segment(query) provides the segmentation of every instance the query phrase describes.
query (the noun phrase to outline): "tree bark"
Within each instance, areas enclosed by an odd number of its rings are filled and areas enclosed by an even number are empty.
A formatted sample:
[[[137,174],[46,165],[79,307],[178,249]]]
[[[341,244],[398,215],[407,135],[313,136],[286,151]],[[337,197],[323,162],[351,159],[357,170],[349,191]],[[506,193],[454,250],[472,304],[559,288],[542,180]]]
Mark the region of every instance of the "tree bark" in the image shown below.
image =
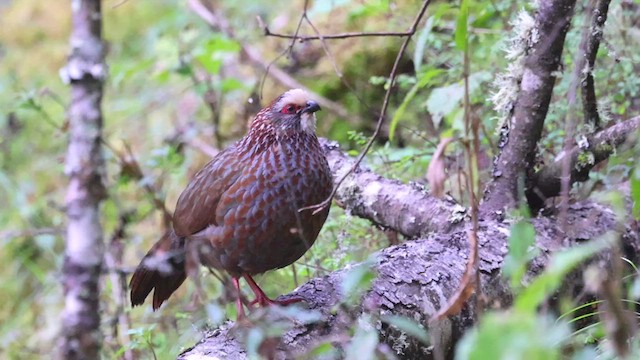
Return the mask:
[[[501,150],[494,162],[493,178],[486,189],[483,210],[485,214],[503,214],[505,209],[515,207],[520,200],[520,194],[524,193],[523,182],[527,188],[534,164],[537,144],[540,138],[551,98],[556,77],[555,75],[560,66],[565,37],[569,28],[576,0],[540,0],[535,22],[536,31],[532,32],[540,37],[531,41],[536,41],[526,56],[520,89],[510,120],[502,129],[500,144]]]
[[[640,115],[636,117],[623,121],[584,139],[583,144],[575,147],[566,156],[570,156],[570,176],[569,185],[588,180],[590,172],[596,165],[609,158],[621,144],[640,129]],[[546,199],[560,195],[563,161],[564,157],[560,157],[552,163],[538,171],[532,178],[532,185],[526,192],[529,205],[535,210],[542,208]]]
[[[451,199],[442,200],[430,195],[422,185],[415,183],[408,185],[404,184],[399,181],[387,179],[371,171],[363,166],[361,166],[349,175],[338,189],[335,199],[337,204],[353,215],[368,219],[378,226],[391,229],[410,238],[423,236],[433,232],[443,233],[452,229],[454,225],[463,221],[466,216],[466,209]],[[332,170],[334,181],[340,180],[356,160],[340,150],[337,143],[321,139],[321,143]]]
[[[103,82],[107,72],[104,62],[104,45],[101,32],[102,20],[100,0],[72,0],[73,31],[70,38],[71,50],[67,66],[61,72],[63,79],[71,84],[71,101],[68,111],[70,137],[65,170],[70,179],[66,200],[66,206],[68,221],[63,274],[65,306],[62,316],[62,327],[60,357],[66,359],[98,359],[101,343],[99,298],[99,279],[103,256],[103,239],[99,206],[106,193],[103,181],[105,169],[101,146],[102,120],[101,103],[103,92]]]

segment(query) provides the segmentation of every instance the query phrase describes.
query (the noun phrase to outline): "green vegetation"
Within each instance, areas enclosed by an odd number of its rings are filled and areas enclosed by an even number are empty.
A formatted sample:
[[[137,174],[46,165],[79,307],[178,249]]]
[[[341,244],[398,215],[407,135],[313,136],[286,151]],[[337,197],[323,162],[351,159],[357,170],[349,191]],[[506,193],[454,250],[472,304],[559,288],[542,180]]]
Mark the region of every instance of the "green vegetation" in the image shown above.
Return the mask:
[[[368,140],[389,81],[388,76],[401,40],[396,37],[327,40],[333,59],[327,57],[318,41],[297,42],[287,57],[277,57],[288,50],[289,40],[265,36],[254,19],[260,15],[274,33],[294,33],[304,2],[279,0],[221,2],[237,38],[213,31],[182,2],[167,0],[141,1],[104,1],[104,36],[108,42],[109,77],[104,99],[106,182],[110,194],[103,207],[106,247],[116,260],[112,268],[106,268],[102,290],[103,358],[121,358],[126,350],[135,349],[139,358],[171,359],[199,339],[204,330],[235,317],[235,309],[218,280],[204,271],[201,281],[206,298],[200,297],[190,280],[160,310],[152,313],[150,305],[132,309],[118,289],[119,273],[130,272],[162,231],[162,217],[154,198],[172,208],[189,177],[209,158],[199,143],[222,148],[241,136],[257,108],[257,94],[268,100],[285,88],[241,56],[241,45],[249,44],[260,51],[264,61],[271,61],[317,93],[344,106],[354,117],[344,118],[327,108],[319,115],[318,134],[336,140],[354,156]],[[70,27],[70,6],[35,0],[0,1],[0,247],[0,359],[48,358],[55,348],[64,298],[61,284],[65,223],[64,201],[66,189],[64,164],[68,133],[65,112],[70,93],[57,74],[65,65]],[[506,73],[511,59],[504,55],[521,23],[516,21],[523,6],[508,0],[463,1],[468,10],[462,16],[457,2],[434,2],[401,63],[397,90],[392,96],[384,134],[365,159],[366,165],[388,178],[426,183],[425,174],[440,139],[464,137],[464,93],[462,48],[468,47],[470,104],[473,116],[481,119],[482,148],[477,160],[480,179],[488,179],[500,115],[489,99],[505,83],[495,74]],[[524,279],[527,263],[532,259],[535,230],[525,217],[511,227],[511,249],[504,272],[515,293],[514,308],[489,311],[463,339],[456,350],[458,359],[580,359],[616,357],[601,321],[595,315],[597,303],[582,303],[580,299],[562,299],[565,315],[540,311],[537,306],[558,287],[570,272],[593,254],[618,242],[602,238],[554,255],[551,266],[537,279]],[[365,260],[374,252],[395,242],[390,235],[334,205],[314,248],[294,265],[256,278],[269,295],[285,293],[308,280]],[[603,119],[623,119],[640,114],[639,35],[628,30],[638,17],[614,1],[605,32],[607,47],[601,46],[594,75]],[[308,14],[321,33],[405,30],[414,18],[418,1],[367,0],[313,1]],[[629,180],[636,222],[640,217],[640,144],[621,150],[581,188],[591,189],[604,182],[607,195],[621,182]],[[541,145],[547,164],[563,150],[564,122],[568,116],[581,117],[581,109],[570,115],[566,100],[571,77],[561,75],[556,86]],[[378,339],[373,327],[378,319],[426,342],[426,330],[408,318],[390,317],[381,319],[364,318],[353,325],[353,346],[346,350],[348,356],[374,355]],[[468,205],[462,140],[448,147],[446,191],[462,204]],[[571,72],[581,34],[584,9],[579,9],[565,47],[565,73]],[[629,263],[621,282],[626,302],[639,305],[640,285],[636,264]],[[366,290],[375,275],[364,266],[354,269],[343,286],[353,294]],[[246,342],[254,355],[262,339],[282,333],[287,325],[257,329]],[[321,344],[310,354],[330,358],[336,353],[330,344]],[[142,171],[141,178],[123,158],[129,151]],[[594,161],[591,151],[579,154],[579,166]],[[640,341],[634,336],[631,357],[640,355]],[[129,329],[118,324],[119,310],[128,319]],[[340,69],[342,77],[337,76],[332,62]],[[623,204],[613,208],[624,214]],[[113,235],[124,228],[123,238]]]

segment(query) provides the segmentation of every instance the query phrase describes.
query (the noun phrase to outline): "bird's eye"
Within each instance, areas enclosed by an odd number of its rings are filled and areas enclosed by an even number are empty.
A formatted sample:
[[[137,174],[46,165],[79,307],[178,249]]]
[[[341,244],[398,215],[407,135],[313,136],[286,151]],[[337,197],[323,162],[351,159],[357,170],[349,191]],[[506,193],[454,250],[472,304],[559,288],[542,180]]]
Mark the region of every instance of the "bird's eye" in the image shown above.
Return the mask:
[[[281,112],[285,114],[295,114],[301,107],[301,106],[293,104],[289,104],[285,106],[284,106]]]

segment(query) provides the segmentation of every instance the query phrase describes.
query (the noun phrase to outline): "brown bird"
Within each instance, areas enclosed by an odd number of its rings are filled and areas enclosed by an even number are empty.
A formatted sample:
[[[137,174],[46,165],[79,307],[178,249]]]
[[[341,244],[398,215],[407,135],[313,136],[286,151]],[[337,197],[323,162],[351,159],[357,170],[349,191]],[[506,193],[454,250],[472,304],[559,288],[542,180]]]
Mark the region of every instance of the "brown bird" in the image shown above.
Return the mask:
[[[198,263],[228,272],[238,293],[237,303],[239,316],[244,316],[238,280],[243,276],[257,297],[251,304],[263,306],[275,303],[284,305],[301,299],[277,302],[269,299],[253,279],[253,275],[290,265],[304,254],[314,243],[328,215],[329,206],[314,214],[312,209],[301,209],[321,202],[329,196],[333,186],[331,172],[315,133],[316,123],[315,112],[321,108],[304,90],[292,89],[277,98],[267,107],[258,112],[246,136],[217,155],[197,173],[179,197],[173,218],[173,229],[169,231],[150,249],[137,268],[130,282],[132,306],[141,305],[154,288],[153,309],[157,309],[185,280],[188,268]]]

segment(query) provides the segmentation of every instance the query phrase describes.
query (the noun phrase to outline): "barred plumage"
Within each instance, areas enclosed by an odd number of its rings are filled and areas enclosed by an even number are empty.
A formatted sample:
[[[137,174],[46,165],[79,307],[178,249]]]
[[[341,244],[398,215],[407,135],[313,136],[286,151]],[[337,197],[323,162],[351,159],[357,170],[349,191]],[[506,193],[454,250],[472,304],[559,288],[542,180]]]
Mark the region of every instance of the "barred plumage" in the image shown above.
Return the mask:
[[[238,142],[221,152],[197,173],[179,198],[174,215],[174,230],[162,238],[149,252],[138,267],[131,281],[131,299],[133,305],[141,304],[154,287],[154,310],[177,289],[184,279],[185,248],[194,249],[201,264],[230,272],[237,287],[239,277],[245,277],[256,294],[256,302],[263,306],[271,302],[252,279],[252,275],[289,265],[302,256],[313,244],[328,215],[329,207],[314,215],[311,210],[298,211],[304,207],[320,203],[330,195],[333,186],[330,170],[315,133],[315,112],[321,108],[302,90],[294,89],[283,94],[257,114],[246,136]],[[160,254],[170,263],[170,271],[164,272],[148,265]],[[181,249],[170,253],[157,249]],[[239,314],[244,314],[242,305],[238,302]]]

